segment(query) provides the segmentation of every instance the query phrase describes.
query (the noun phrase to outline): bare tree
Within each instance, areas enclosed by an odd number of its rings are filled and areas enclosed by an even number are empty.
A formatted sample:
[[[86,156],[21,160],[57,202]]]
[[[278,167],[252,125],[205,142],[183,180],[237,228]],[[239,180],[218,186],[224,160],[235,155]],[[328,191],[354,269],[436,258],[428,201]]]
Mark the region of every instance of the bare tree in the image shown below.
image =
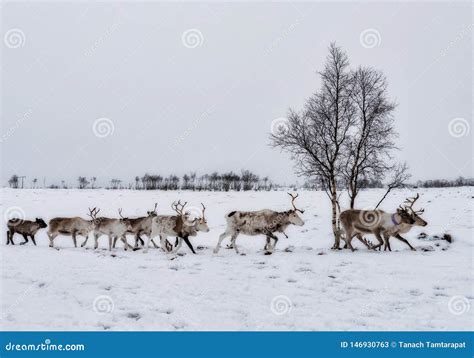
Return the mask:
[[[348,138],[350,129],[353,125],[355,109],[352,100],[353,78],[348,68],[349,64],[347,54],[333,43],[329,48],[329,54],[323,71],[319,73],[322,83],[321,90],[308,99],[304,110],[300,113],[290,110],[288,118],[288,128],[272,135],[272,145],[290,153],[295,161],[298,174],[319,179],[324,190],[330,198],[332,207],[332,227],[335,240],[334,248],[339,248],[340,232],[337,222],[338,212],[338,182],[341,178],[342,168],[344,161],[343,149]]]
[[[16,189],[19,187],[19,177],[16,175],[12,175],[10,179],[8,181],[10,187]]]
[[[376,210],[387,196],[391,190],[405,186],[407,182],[411,176],[408,172],[408,166],[405,162],[396,166],[392,169],[393,174],[387,186],[387,190],[381,199],[375,207]]]
[[[386,173],[392,169],[390,152],[394,147],[394,139],[397,135],[394,128],[392,114],[396,105],[388,99],[386,78],[381,72],[369,67],[359,67],[353,74],[354,85],[351,98],[356,109],[354,129],[346,143],[347,164],[344,168],[345,179],[350,200],[350,209],[354,208],[355,200],[364,181],[379,180],[383,179]]]
[[[84,177],[80,176],[78,179],[79,189],[85,189],[89,183],[89,182],[86,177]]]

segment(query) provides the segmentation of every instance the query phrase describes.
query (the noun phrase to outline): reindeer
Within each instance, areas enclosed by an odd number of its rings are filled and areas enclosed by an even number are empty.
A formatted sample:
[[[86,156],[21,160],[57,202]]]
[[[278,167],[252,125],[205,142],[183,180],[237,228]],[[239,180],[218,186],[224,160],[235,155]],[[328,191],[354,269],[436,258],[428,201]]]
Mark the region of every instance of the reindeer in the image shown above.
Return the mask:
[[[183,240],[194,254],[196,253],[189,239],[190,236],[197,236],[198,231],[208,232],[209,230],[205,216],[205,206],[201,202],[202,208],[202,218],[196,218],[191,221],[190,222],[188,213],[182,213],[187,202],[183,204],[179,201],[174,203],[170,206],[179,215],[159,215],[152,219],[152,230],[151,234],[148,238],[144,251],[145,254],[148,250],[149,244],[153,239],[155,237],[159,236],[160,238],[161,247],[167,252],[177,252],[181,246]],[[175,248],[168,242],[167,237],[169,236],[176,236],[178,240]]]
[[[34,245],[36,246],[36,242],[34,236],[40,229],[48,227],[44,220],[40,218],[36,218],[35,221],[26,220],[14,218],[7,221],[7,228],[8,226],[7,234],[7,245],[10,244],[14,245],[13,237],[15,233],[21,234],[25,240],[19,244],[24,246],[28,241],[28,237],[29,235]]]
[[[395,213],[387,213],[381,210],[347,210],[341,213],[340,217],[340,221],[345,232],[344,240],[347,247],[354,251],[354,249],[351,244],[354,235],[370,249],[376,249],[385,244],[384,249],[388,248],[391,252],[389,241],[390,236],[394,236],[408,245],[412,250],[416,251],[416,249],[410,245],[408,241],[399,234],[409,232],[412,226],[426,226],[427,222],[422,219],[419,214],[423,213],[423,210],[415,211],[412,208],[415,201],[419,198],[419,194],[413,198],[409,198],[405,200],[405,204],[410,204],[409,206],[405,205],[404,207],[400,206]],[[375,235],[379,243],[373,246],[363,239],[362,235],[371,233]]]
[[[54,218],[49,221],[49,228],[47,234],[49,238],[50,242],[49,246],[54,248],[54,239],[60,234],[69,236],[72,236],[73,241],[76,248],[77,248],[77,236],[81,235],[85,237],[87,242],[87,238],[90,232],[94,230],[94,216],[101,210],[96,208],[90,209],[89,207],[89,212],[88,216],[90,216],[92,220],[88,220],[78,217],[67,218],[61,217]]]
[[[287,211],[279,212],[267,209],[249,212],[241,211],[232,211],[226,215],[227,227],[224,233],[220,235],[216,248],[214,249],[214,253],[218,253],[222,242],[225,237],[231,236],[231,242],[230,246],[234,248],[237,254],[239,253],[236,243],[236,238],[240,233],[251,236],[262,235],[266,236],[265,254],[270,255],[273,251],[279,238],[274,234],[278,232],[282,233],[286,236],[284,232],[289,225],[303,226],[304,222],[298,214],[298,212],[302,214],[305,212],[297,208],[294,203],[298,195],[287,194],[291,196],[291,203],[293,208]],[[270,243],[273,238],[273,245]]]
[[[124,243],[124,250],[133,249],[133,247],[128,244],[126,237],[126,232],[132,230],[132,227],[130,223],[128,218],[122,216],[122,209],[118,210],[120,218],[111,218],[101,217],[97,218],[97,215],[100,210],[99,208],[92,217],[94,224],[94,249],[98,249],[98,238],[102,235],[107,235],[109,239],[109,251],[111,251],[113,239],[120,238]],[[88,240],[88,236],[82,244],[81,247],[85,246]]]
[[[144,242],[140,235],[150,236],[151,232],[151,224],[152,218],[157,216],[157,202],[152,210],[147,212],[147,216],[143,217],[135,218],[129,218],[128,220],[132,228],[125,233],[130,234],[135,234],[135,242],[134,249],[138,249],[138,243],[140,242],[142,247],[144,246]],[[118,238],[118,237],[114,237],[113,246],[114,249]],[[157,248],[158,247],[154,241],[152,240],[153,245]]]
[[[398,215],[403,215],[406,219],[402,221],[391,229],[384,231],[384,251],[388,248],[389,251],[391,251],[389,240],[391,236],[395,237],[409,246],[411,250],[416,251],[416,249],[410,245],[408,241],[399,234],[403,233],[407,233],[413,226],[426,226],[428,223],[419,216],[424,213],[424,209],[416,210],[413,209],[413,205],[419,198],[418,192],[415,197],[411,198],[407,198],[404,203],[407,204],[403,207],[399,207],[397,211],[402,213]],[[395,224],[395,220],[393,220]]]

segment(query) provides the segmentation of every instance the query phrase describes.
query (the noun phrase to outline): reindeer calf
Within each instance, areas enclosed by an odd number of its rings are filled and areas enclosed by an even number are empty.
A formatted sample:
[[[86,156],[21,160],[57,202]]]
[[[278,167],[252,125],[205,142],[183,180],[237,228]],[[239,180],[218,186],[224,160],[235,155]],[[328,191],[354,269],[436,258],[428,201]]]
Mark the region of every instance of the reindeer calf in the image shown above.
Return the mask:
[[[38,230],[48,227],[44,220],[40,218],[36,218],[36,220],[34,221],[18,219],[10,219],[7,223],[8,230],[7,231],[7,245],[10,244],[14,245],[13,237],[16,232],[24,237],[24,241],[19,244],[24,246],[28,241],[28,236],[30,237],[34,245],[36,246],[36,242],[34,237]]]

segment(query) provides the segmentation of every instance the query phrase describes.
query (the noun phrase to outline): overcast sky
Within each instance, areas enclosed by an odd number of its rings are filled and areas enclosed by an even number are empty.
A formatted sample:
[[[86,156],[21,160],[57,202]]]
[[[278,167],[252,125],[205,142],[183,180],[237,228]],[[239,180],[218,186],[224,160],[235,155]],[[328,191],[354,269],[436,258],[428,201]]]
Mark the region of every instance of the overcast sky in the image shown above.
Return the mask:
[[[12,174],[26,175],[28,184],[34,176],[51,184],[64,179],[71,185],[79,175],[96,176],[101,185],[117,177],[127,182],[146,172],[163,174],[249,169],[280,182],[291,182],[296,179],[290,157],[268,146],[272,121],[286,115],[289,107],[300,109],[305,101],[321,84],[315,72],[322,68],[330,41],[335,41],[347,51],[352,66],[369,65],[384,71],[388,79],[390,96],[399,104],[395,114],[400,159],[408,162],[414,179],[449,178],[472,175],[472,12],[470,3],[236,3],[51,3],[3,3],[2,11],[2,186]]]

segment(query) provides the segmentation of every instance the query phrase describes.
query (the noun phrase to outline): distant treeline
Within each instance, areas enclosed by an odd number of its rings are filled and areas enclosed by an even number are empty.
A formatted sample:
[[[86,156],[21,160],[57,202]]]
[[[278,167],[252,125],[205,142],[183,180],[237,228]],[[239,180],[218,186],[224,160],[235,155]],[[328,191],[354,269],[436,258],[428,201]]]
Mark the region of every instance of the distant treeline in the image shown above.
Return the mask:
[[[454,180],[440,179],[439,179],[420,181],[417,182],[415,186],[425,188],[432,188],[453,187],[470,186],[474,186],[474,178],[466,178],[460,177]]]
[[[246,191],[250,190],[263,191],[275,190],[283,186],[274,183],[267,177],[261,177],[247,170],[242,170],[240,175],[233,172],[215,172],[198,176],[195,172],[186,174],[181,177],[174,175],[165,176],[150,174],[135,177],[134,181],[124,182],[119,179],[111,179],[107,186],[96,186],[97,177],[89,177],[82,176],[78,177],[76,185],[68,185],[63,179],[59,183],[46,185],[45,178],[41,185],[36,177],[28,182],[24,176],[13,175],[8,182],[10,188],[35,188],[68,189],[72,188],[85,189],[92,189],[103,188],[111,190],[121,189],[140,190],[180,190],[203,191]],[[406,184],[407,187],[432,188],[474,186],[474,178],[466,178],[460,177],[452,180],[444,179],[438,179],[419,181],[413,184]],[[377,188],[383,188],[387,186],[379,180],[362,179],[359,184],[360,189]],[[316,181],[307,181],[302,185],[289,185],[294,190],[301,188],[307,190],[323,190],[322,184]],[[343,183],[336,183],[339,188],[343,189]]]
[[[133,182],[124,182],[120,179],[111,179],[109,184],[103,188],[112,190],[119,189],[142,190],[180,190],[203,191],[246,191],[250,190],[263,191],[268,191],[279,187],[267,177],[262,177],[248,170],[242,170],[240,174],[231,171],[222,173],[214,172],[210,174],[198,175],[194,172],[189,173],[182,176],[172,175],[164,176],[156,174],[146,174],[142,176],[136,176]],[[35,188],[44,187],[54,189],[67,189],[71,188],[86,189],[91,189],[102,188],[96,184],[98,177],[91,177],[79,176],[76,185],[69,185],[63,180],[58,184],[54,184],[39,186],[37,177],[33,179],[30,186],[22,177],[13,174],[8,183],[11,188],[21,188],[28,187]]]

